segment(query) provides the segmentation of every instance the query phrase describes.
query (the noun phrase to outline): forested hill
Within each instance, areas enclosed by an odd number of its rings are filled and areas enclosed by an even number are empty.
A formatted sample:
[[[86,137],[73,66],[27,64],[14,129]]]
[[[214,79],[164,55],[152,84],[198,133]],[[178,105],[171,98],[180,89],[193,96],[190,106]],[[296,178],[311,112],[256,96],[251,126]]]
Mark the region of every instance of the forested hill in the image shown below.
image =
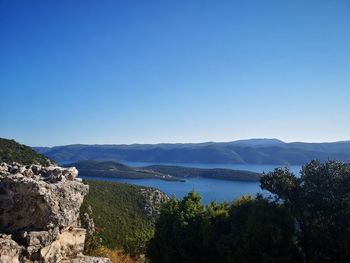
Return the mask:
[[[306,163],[313,159],[317,159],[324,161],[331,159],[346,161],[350,159],[350,141],[337,142],[331,143],[304,143],[298,142],[292,143],[288,143],[275,139],[253,139],[249,140],[245,140],[222,143],[208,142],[209,143],[167,144],[144,144],[122,145],[83,145],[79,144],[73,145],[50,147],[35,147],[34,149],[57,161],[70,161],[72,162],[82,160],[108,160],[138,162],[177,163],[224,163],[247,164],[270,164],[283,165],[287,163],[299,165]]]
[[[259,181],[261,174],[255,172],[238,170],[224,169],[219,168],[211,169],[198,168],[177,166],[157,165],[148,166],[143,168],[150,171],[172,176],[176,178],[189,178],[198,177],[214,179],[218,179],[238,181]]]
[[[37,152],[30,147],[18,143],[14,140],[4,139],[5,138],[0,138],[0,162],[5,162],[9,163],[16,162],[23,164],[33,164],[50,165],[52,162],[45,156]]]
[[[201,177],[206,178],[240,181],[258,181],[260,178],[260,174],[255,172],[225,169],[210,169],[194,168],[178,166],[173,166],[157,165],[142,167],[131,167],[112,161],[80,161],[74,163],[66,164],[67,167],[74,166],[79,170],[79,175],[86,177],[108,177],[117,178],[140,179],[158,179],[172,181],[182,181],[186,178]]]
[[[167,196],[159,190],[147,187],[120,183],[116,183],[88,180],[83,181],[89,185],[89,192],[85,199],[81,208],[81,216],[85,213],[91,213],[97,230],[97,237],[101,239],[103,245],[113,249],[117,248],[122,249],[129,253],[139,253],[144,252],[147,242],[153,235],[155,222],[159,214],[161,205],[168,200]]]

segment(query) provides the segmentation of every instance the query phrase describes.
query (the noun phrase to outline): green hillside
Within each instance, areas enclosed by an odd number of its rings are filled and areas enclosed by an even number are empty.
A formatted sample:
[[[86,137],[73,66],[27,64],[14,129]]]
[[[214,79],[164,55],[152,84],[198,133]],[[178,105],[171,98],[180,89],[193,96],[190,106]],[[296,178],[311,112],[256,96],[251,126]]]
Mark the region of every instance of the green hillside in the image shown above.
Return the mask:
[[[88,184],[90,188],[89,193],[84,199],[81,209],[81,214],[87,212],[90,205],[97,232],[97,236],[102,239],[102,245],[112,248],[122,249],[129,253],[141,253],[145,251],[146,244],[153,235],[154,231],[154,225],[161,203],[167,199],[165,195],[151,188],[136,186],[127,184],[115,183],[88,180],[83,182]]]
[[[4,139],[5,138],[0,138],[0,162],[8,162],[6,163],[17,162],[23,164],[40,164],[46,166],[51,164],[51,162],[48,158],[32,149],[32,148],[18,143],[14,140]]]
[[[226,180],[239,181],[258,181],[261,175],[258,173],[249,171],[237,170],[218,168],[213,168],[209,169],[178,166],[156,165],[151,166],[143,167],[143,169],[157,173],[163,174],[174,177],[179,178],[189,178],[200,177],[205,178]]]
[[[67,164],[63,166],[68,167],[75,166],[79,171],[79,175],[87,177],[106,177],[117,178],[140,179],[158,179],[172,181],[181,181],[181,179],[161,173],[154,171],[149,170],[142,168],[137,168],[131,167],[112,161],[98,161],[89,160],[85,161],[81,161]]]

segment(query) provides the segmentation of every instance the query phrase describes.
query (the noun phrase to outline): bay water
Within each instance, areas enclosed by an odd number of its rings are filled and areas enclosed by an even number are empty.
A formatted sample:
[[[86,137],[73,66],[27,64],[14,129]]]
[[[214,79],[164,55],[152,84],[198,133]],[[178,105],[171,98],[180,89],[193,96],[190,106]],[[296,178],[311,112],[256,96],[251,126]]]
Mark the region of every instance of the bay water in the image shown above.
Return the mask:
[[[257,193],[263,193],[259,186],[259,182],[251,182],[223,180],[200,178],[187,178],[185,182],[171,181],[167,181],[156,179],[127,179],[103,177],[92,177],[81,177],[84,178],[89,179],[132,184],[157,188],[166,193],[167,195],[181,198],[193,190],[200,193],[202,196],[203,203],[207,204],[213,201],[220,202],[227,201],[229,202],[243,195],[254,195]],[[163,165],[171,165],[201,168],[223,168],[230,169],[251,171],[260,173],[273,171],[277,167],[282,167],[278,165],[263,165],[241,164],[216,164],[194,163],[155,163],[133,162],[122,162],[127,165],[134,167],[139,167],[158,164]],[[302,166],[287,166],[293,173],[298,174]]]

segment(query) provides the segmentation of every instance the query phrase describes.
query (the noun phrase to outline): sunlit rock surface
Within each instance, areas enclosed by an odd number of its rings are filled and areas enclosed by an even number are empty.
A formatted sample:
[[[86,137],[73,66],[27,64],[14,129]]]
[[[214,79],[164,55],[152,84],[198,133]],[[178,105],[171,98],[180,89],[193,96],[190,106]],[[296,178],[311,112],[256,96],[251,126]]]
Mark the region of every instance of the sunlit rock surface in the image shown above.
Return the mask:
[[[90,257],[82,255],[85,240],[86,230],[79,227],[78,220],[80,207],[84,197],[88,192],[88,186],[75,179],[78,174],[77,168],[63,168],[56,166],[44,167],[37,165],[24,166],[17,163],[10,164],[0,163],[0,234],[0,254],[0,263],[17,262],[106,262],[111,262],[107,259]]]

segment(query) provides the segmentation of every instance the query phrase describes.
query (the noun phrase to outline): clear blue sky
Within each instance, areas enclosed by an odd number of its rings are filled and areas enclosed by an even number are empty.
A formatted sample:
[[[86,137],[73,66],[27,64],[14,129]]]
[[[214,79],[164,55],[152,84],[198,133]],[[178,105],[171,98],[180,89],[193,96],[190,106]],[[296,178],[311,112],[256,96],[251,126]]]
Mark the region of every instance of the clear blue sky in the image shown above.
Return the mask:
[[[275,137],[287,141],[332,141],[350,139],[350,0],[230,1],[176,1],[67,1],[30,1],[0,0],[0,87],[1,91],[0,114],[0,137],[13,138],[23,143],[34,146],[57,145],[76,143],[137,143],[226,141],[255,137]]]

